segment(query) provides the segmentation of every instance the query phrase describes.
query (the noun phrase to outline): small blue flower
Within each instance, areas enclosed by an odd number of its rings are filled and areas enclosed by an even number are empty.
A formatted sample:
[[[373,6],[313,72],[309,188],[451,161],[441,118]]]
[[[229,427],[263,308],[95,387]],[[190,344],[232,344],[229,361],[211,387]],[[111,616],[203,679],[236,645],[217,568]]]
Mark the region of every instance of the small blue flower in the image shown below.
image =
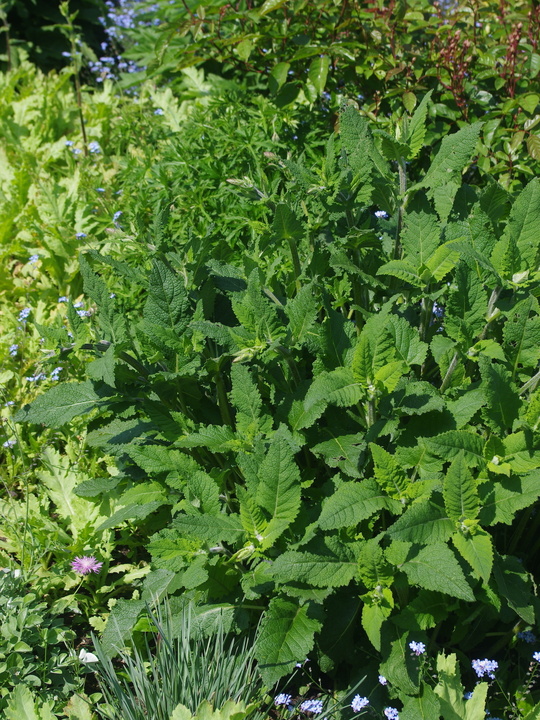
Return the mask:
[[[156,115],[160,116],[164,115],[164,111],[162,108],[158,108],[154,110],[154,115]]]
[[[308,712],[318,714],[323,711],[323,702],[320,700],[307,700],[300,703],[299,709],[303,712]]]
[[[19,348],[19,345],[17,344],[12,344],[9,348],[9,352],[10,356],[15,357]]]
[[[80,155],[82,152],[82,150],[78,148],[72,148],[72,153],[75,155]]]
[[[103,193],[105,192],[105,189],[100,187],[98,187],[97,189],[96,187],[96,192]]]
[[[82,239],[87,237],[87,234],[83,232],[79,232],[75,234],[76,239]]]
[[[116,296],[116,294],[114,293],[110,293],[109,297],[110,299],[114,299]]]
[[[61,53],[63,57],[70,58],[71,58],[71,53],[67,51],[64,51]]]
[[[517,637],[522,640],[523,640],[528,643],[534,643],[536,640],[536,636],[529,630],[521,632],[517,632]]]
[[[14,447],[12,446],[16,445],[16,440],[14,439],[9,439],[3,443],[3,447],[8,449]]]
[[[78,302],[73,303],[73,307],[76,308],[82,308],[84,304],[82,301],[78,301]]]
[[[28,263],[33,264],[37,263],[40,258],[40,255],[38,254],[34,254],[32,255],[31,255],[28,261]]]
[[[379,211],[375,211],[374,216],[380,219],[387,219],[389,214],[382,210],[377,210]]]
[[[60,296],[58,299],[58,303],[64,303],[68,302],[68,297],[66,296]]]
[[[92,314],[91,311],[85,310],[77,310],[77,315],[82,318],[84,317],[88,317]]]
[[[480,678],[486,675],[493,680],[495,677],[494,671],[498,669],[498,665],[497,661],[486,659],[482,660],[477,659],[472,661],[472,666],[478,677]]]
[[[93,141],[89,143],[88,148],[89,152],[93,154],[97,154],[101,153],[101,149],[99,144],[97,141]]]
[[[418,656],[424,654],[426,649],[425,644],[421,642],[417,642],[413,641],[409,643],[409,646],[413,653],[414,654]]]
[[[384,686],[386,686],[388,683],[387,679],[382,675],[379,675],[378,678],[379,683]]]
[[[289,694],[279,693],[274,699],[274,703],[277,707],[281,705],[289,705],[291,701],[291,695]]]
[[[24,308],[20,313],[18,317],[19,322],[22,322],[26,320],[30,314],[32,309],[28,308]]]
[[[353,699],[351,703],[351,707],[354,712],[359,712],[363,709],[369,705],[369,700],[365,697],[361,697],[358,693]]]
[[[72,147],[74,144],[74,142],[70,140],[66,140],[65,142],[65,146],[68,147]]]
[[[540,662],[540,652],[537,652],[533,653],[533,659],[538,662]]]
[[[118,211],[114,213],[113,217],[113,221],[116,222],[120,217],[123,213],[122,211]]]
[[[5,403],[5,407],[11,407],[16,403],[13,401],[8,401]]]
[[[385,717],[386,715],[387,720],[399,720],[399,714],[398,710],[392,707],[388,707],[383,710]]]
[[[472,692],[465,692],[464,697],[464,699],[468,700],[472,698],[473,694]]]
[[[51,373],[50,378],[52,381],[56,381],[59,379],[59,375],[62,370],[62,367],[55,367]]]

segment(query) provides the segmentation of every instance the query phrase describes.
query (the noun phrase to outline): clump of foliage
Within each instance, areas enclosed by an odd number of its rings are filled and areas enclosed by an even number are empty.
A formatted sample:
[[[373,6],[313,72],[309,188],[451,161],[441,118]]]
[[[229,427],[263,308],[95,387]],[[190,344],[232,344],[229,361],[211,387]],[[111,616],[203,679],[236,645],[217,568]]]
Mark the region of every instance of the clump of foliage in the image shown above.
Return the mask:
[[[179,592],[193,597],[202,611],[220,606],[236,629],[255,624],[263,613],[255,654],[265,683],[272,686],[310,652],[325,672],[344,678],[360,666],[375,684],[377,673],[384,675],[401,701],[415,706],[429,691],[407,649],[411,639],[471,656],[498,653],[503,679],[517,672],[521,659],[511,646],[492,640],[534,625],[537,606],[530,573],[537,560],[535,504],[540,493],[538,452],[540,328],[537,296],[539,255],[540,185],[535,178],[515,196],[487,177],[479,187],[461,181],[483,130],[479,122],[446,137],[426,170],[412,163],[424,146],[430,98],[428,93],[412,115],[405,114],[390,135],[349,107],[340,116],[340,133],[329,138],[324,157],[306,161],[274,157],[285,181],[267,202],[273,219],[234,263],[218,261],[201,245],[194,257],[179,248],[154,254],[150,271],[137,271],[93,252],[80,256],[85,294],[96,307],[95,321],[84,320],[68,308],[71,342],[62,324],[45,332],[51,347],[57,344],[62,356],[84,348],[94,354],[84,381],[58,384],[19,413],[16,420],[58,427],[89,412],[87,444],[116,460],[118,474],[83,484],[76,492],[99,503],[115,498],[118,510],[97,529],[107,530],[128,522],[153,563],[138,596],[117,601],[103,636],[103,650],[111,654],[128,639],[146,595]],[[101,275],[109,267],[145,298],[142,313],[127,321]]]

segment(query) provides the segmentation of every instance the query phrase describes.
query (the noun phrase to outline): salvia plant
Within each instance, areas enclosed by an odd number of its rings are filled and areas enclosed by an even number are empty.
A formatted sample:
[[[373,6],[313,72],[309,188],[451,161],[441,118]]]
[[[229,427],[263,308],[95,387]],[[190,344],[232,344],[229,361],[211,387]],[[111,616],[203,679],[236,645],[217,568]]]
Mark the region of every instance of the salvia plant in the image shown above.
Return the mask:
[[[470,659],[487,658],[498,663],[498,680],[528,664],[515,635],[535,626],[538,606],[530,573],[538,559],[539,434],[540,410],[540,319],[539,315],[540,183],[535,177],[514,196],[488,177],[477,187],[462,180],[476,150],[482,123],[468,125],[445,137],[427,169],[410,172],[426,141],[427,94],[412,115],[405,114],[391,134],[378,128],[351,106],[344,108],[321,161],[271,157],[283,176],[282,189],[266,200],[272,218],[235,264],[225,264],[201,248],[197,258],[177,247],[135,267],[92,250],[79,257],[85,294],[95,313],[83,318],[69,305],[66,322],[40,328],[59,361],[74,353],[91,355],[83,382],[59,382],[18,413],[17,421],[59,428],[77,416],[89,415],[87,445],[116,460],[115,474],[86,480],[75,492],[106,505],[113,496],[117,510],[100,525],[98,532],[129,525],[152,567],[135,594],[115,604],[101,641],[104,654],[112,655],[126,643],[147,597],[167,592],[193,598],[204,617],[220,611],[236,631],[261,622],[254,653],[265,685],[272,686],[309,655],[324,672],[342,679],[364,669],[375,686],[384,677],[404,717],[435,717],[447,707],[434,679],[424,679],[412,641],[442,655],[439,677],[456,675],[457,656],[473,682]],[[142,312],[123,304],[119,288],[113,298],[106,281],[112,274],[145,299]],[[536,693],[531,685],[521,700],[530,711]]]

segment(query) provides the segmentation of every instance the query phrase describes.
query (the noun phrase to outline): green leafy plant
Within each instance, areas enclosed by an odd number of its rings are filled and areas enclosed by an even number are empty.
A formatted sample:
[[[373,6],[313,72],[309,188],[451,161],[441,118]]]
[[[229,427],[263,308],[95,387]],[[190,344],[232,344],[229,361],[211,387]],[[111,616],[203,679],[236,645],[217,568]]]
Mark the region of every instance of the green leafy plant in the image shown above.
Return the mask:
[[[391,134],[370,123],[350,106],[340,116],[340,134],[329,138],[324,158],[275,160],[285,177],[281,192],[267,202],[274,218],[257,239],[258,254],[245,253],[236,266],[200,252],[196,258],[178,250],[154,255],[150,271],[136,276],[126,267],[90,252],[79,259],[86,297],[96,306],[95,321],[83,321],[69,308],[71,344],[65,328],[54,338],[64,354],[82,349],[92,354],[85,381],[58,384],[17,414],[17,421],[59,427],[76,417],[90,414],[87,443],[116,458],[118,483],[101,482],[100,497],[116,499],[118,510],[100,526],[103,531],[128,523],[151,557],[152,571],[145,579],[142,593],[189,592],[202,608],[224,607],[239,628],[262,618],[255,653],[264,682],[270,687],[311,652],[325,671],[361,664],[374,680],[378,671],[414,706],[421,694],[420,678],[406,648],[412,632],[438,647],[468,653],[501,652],[517,627],[535,623],[536,606],[531,577],[538,551],[535,505],[540,494],[538,300],[540,185],[535,178],[514,196],[488,178],[478,187],[462,181],[483,129],[480,123],[466,126],[443,140],[428,169],[415,171],[410,164],[425,144],[429,94],[411,116],[404,115]],[[127,641],[144,602],[136,597],[121,601],[113,610],[102,638],[104,653],[113,654]],[[145,298],[143,312],[128,324],[99,271],[105,262],[138,287]],[[507,673],[513,672],[515,658],[508,654]]]

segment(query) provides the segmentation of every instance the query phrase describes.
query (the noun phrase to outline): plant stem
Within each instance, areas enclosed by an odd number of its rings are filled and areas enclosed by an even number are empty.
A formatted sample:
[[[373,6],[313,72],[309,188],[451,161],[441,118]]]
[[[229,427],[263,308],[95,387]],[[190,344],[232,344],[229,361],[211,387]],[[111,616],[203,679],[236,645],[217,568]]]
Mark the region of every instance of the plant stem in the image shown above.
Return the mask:
[[[459,358],[459,353],[456,351],[452,359],[443,379],[440,389],[441,394],[445,392],[449,385],[452,375],[456,368],[458,364]]]

